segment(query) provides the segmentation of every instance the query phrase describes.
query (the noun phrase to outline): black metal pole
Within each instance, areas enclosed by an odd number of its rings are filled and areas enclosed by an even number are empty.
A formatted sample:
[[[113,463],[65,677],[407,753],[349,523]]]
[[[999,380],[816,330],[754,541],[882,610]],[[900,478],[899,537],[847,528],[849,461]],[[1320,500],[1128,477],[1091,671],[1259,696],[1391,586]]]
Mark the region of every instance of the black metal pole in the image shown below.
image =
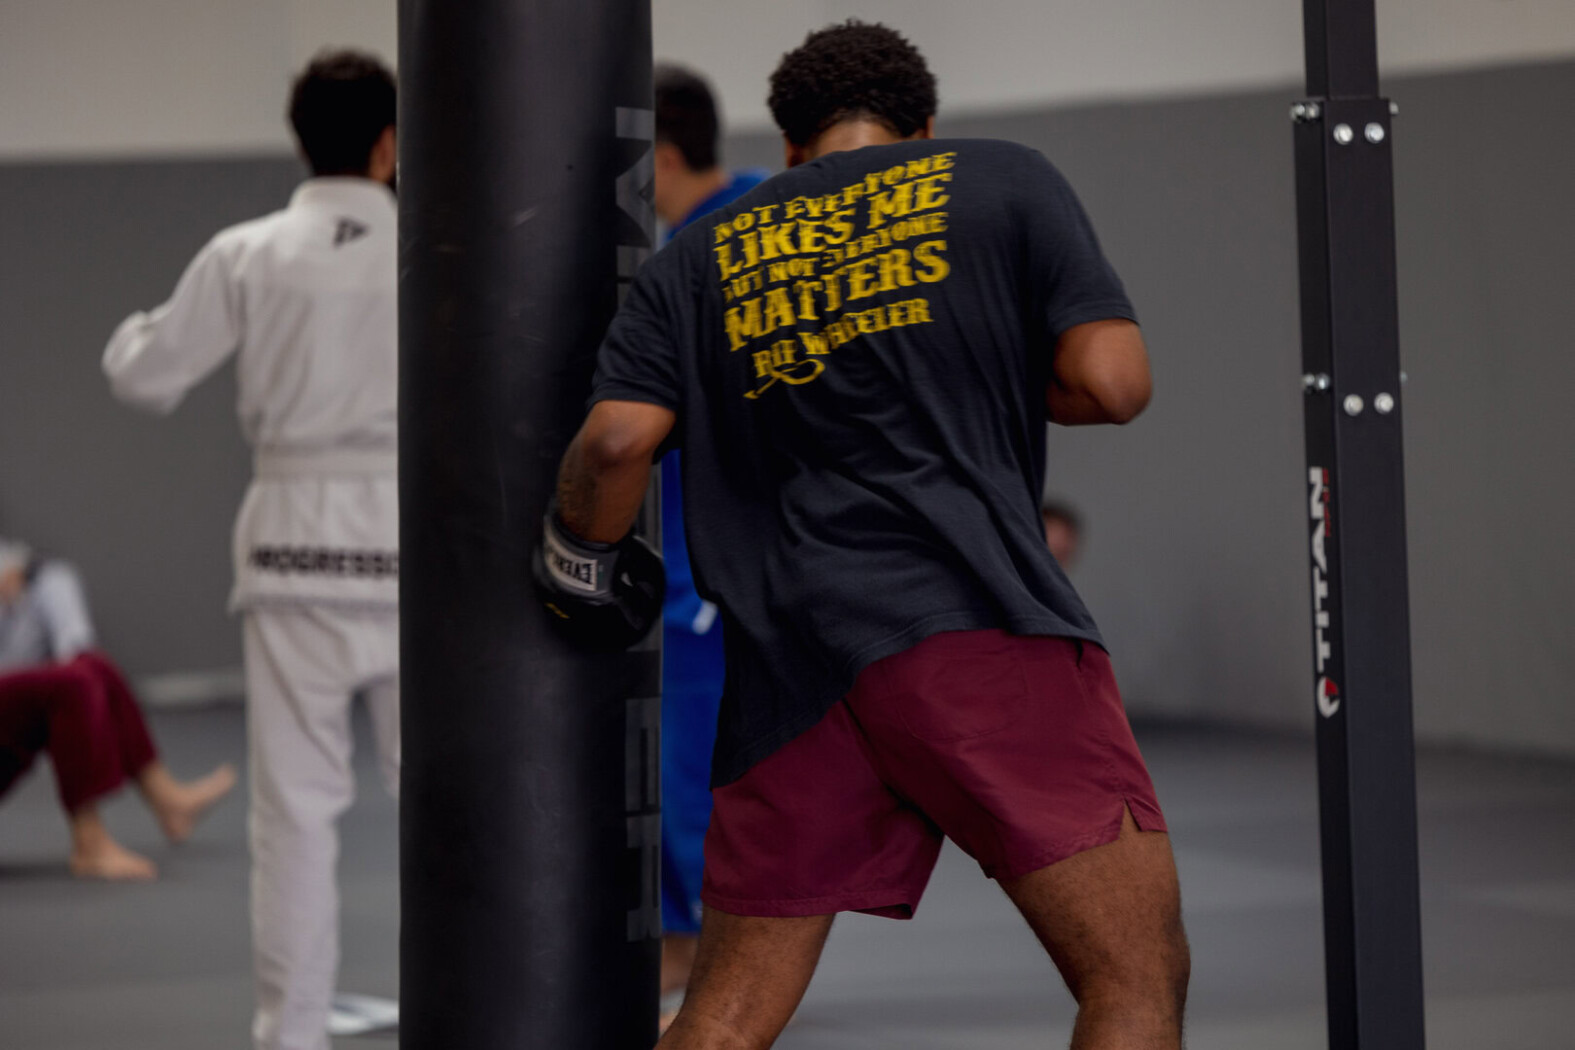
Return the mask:
[[[402,1045],[408,1050],[637,1050],[655,1042],[659,951],[657,769],[659,638],[628,654],[587,656],[562,644],[531,594],[528,561],[561,454],[582,418],[597,346],[627,278],[651,245],[651,69],[649,0],[400,0],[400,297],[403,724],[402,873]]]
[[[1308,99],[1293,106],[1297,180],[1308,497],[1329,1038],[1333,1050],[1422,1050],[1424,1035],[1401,418],[1390,104],[1379,96],[1374,0],[1306,0],[1304,8]]]

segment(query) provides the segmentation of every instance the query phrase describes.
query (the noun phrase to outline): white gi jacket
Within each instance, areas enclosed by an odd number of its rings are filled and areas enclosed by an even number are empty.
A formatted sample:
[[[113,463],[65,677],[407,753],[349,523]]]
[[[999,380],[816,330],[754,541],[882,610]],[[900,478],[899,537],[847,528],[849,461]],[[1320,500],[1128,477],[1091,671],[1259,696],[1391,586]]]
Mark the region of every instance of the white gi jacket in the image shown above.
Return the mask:
[[[188,391],[236,352],[240,427],[255,453],[255,475],[236,521],[233,546],[235,577],[231,609],[302,603],[392,610],[397,608],[398,541],[396,459],[397,317],[397,238],[395,197],[387,187],[362,177],[326,177],[303,182],[283,210],[221,231],[199,252],[182,277],[171,299],[150,313],[137,312],[121,323],[105,350],[103,365],[117,398],[159,413],[170,413]]]

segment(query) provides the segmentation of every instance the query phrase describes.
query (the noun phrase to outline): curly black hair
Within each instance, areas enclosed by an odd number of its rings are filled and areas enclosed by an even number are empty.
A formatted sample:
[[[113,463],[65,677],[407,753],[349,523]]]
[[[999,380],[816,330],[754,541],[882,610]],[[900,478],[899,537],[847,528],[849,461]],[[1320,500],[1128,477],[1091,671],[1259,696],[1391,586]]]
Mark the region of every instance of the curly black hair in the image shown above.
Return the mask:
[[[317,54],[293,83],[287,115],[314,175],[362,175],[368,170],[372,149],[385,129],[396,123],[396,89],[393,75],[374,55],[347,49],[325,50]]]
[[[937,109],[936,82],[922,55],[903,35],[885,25],[852,19],[811,32],[800,47],[784,55],[771,77],[768,104],[780,129],[791,143],[802,147],[833,125],[849,119],[876,120],[904,139],[921,129]]]

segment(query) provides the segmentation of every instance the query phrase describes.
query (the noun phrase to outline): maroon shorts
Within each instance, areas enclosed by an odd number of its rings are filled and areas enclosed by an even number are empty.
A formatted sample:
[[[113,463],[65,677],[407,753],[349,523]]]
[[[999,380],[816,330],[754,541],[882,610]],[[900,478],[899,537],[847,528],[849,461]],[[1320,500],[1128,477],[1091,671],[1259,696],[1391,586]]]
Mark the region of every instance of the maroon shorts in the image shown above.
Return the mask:
[[[1013,879],[1117,838],[1126,808],[1142,830],[1166,830],[1154,790],[1126,719],[1108,657],[1098,645],[1057,637],[1019,637],[994,630],[941,633],[864,669],[851,692],[810,729],[750,769],[741,779],[714,791],[714,809],[705,845],[704,903],[726,913],[759,916],[802,916],[854,910],[900,918],[912,917],[946,836],[959,843],[993,879]]]

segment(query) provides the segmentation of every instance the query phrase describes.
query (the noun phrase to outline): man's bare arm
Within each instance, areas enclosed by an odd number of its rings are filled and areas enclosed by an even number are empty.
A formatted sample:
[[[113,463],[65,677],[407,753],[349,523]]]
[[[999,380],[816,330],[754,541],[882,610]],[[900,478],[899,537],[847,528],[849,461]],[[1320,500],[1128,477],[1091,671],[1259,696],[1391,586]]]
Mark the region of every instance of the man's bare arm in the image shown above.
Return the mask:
[[[601,401],[595,405],[566,452],[560,468],[557,491],[558,511],[565,527],[581,539],[613,544],[623,539],[632,526],[646,491],[653,456],[673,427],[676,417],[671,410],[652,404],[627,401]]]
[[[1151,379],[1146,348],[1138,325],[1126,320],[1103,320],[1075,326],[1062,334],[1057,346],[1046,402],[1050,420],[1063,426],[1107,423],[1124,424],[1137,416],[1148,404],[1151,393]]]

